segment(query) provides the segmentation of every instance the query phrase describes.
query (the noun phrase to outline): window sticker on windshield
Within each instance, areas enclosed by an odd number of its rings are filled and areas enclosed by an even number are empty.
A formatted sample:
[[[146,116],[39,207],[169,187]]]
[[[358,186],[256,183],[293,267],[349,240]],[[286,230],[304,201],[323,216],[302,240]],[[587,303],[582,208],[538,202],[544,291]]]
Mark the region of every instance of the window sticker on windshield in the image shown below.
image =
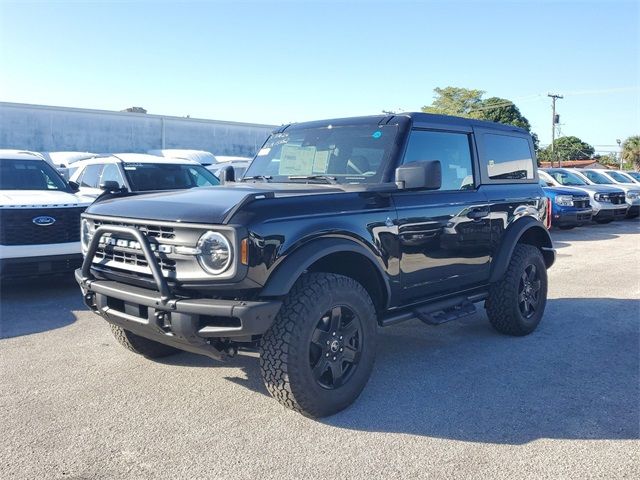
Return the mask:
[[[312,146],[304,147],[287,144],[282,147],[279,168],[279,175],[291,176],[298,175],[310,175],[312,173],[316,151],[316,147]]]
[[[142,167],[142,164],[138,163],[127,163],[129,164],[124,164],[123,167],[126,170],[135,170],[139,167]]]
[[[319,173],[323,174],[327,172],[329,155],[328,149],[323,151],[318,151],[315,153],[315,157],[313,165],[313,174],[317,174]]]
[[[258,152],[257,156],[265,156],[269,154],[271,149],[272,148],[263,148]]]
[[[382,132],[378,130],[373,133],[372,136],[374,139],[378,139],[382,136]]]

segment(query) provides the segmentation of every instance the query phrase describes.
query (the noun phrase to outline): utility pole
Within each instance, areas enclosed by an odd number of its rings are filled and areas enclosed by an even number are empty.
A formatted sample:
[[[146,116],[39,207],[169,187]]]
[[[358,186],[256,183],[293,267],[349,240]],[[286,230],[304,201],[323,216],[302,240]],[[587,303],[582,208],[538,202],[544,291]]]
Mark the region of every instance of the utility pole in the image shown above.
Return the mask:
[[[556,113],[556,99],[562,99],[563,97],[562,95],[549,93],[548,95],[552,100],[552,134],[551,153],[552,151],[551,161],[552,167],[554,166],[555,154],[555,140],[556,126],[559,122],[559,117]],[[562,160],[558,159],[558,166],[562,167],[561,166],[561,161]]]

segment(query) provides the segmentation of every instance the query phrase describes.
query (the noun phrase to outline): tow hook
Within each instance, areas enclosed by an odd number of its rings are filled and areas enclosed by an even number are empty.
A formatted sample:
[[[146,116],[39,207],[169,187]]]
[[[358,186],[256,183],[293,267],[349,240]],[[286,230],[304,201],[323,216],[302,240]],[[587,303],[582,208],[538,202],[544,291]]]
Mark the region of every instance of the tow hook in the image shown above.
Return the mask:
[[[95,300],[95,293],[91,292],[88,292],[83,295],[83,299],[85,304],[90,310],[95,311],[97,310],[97,306]]]

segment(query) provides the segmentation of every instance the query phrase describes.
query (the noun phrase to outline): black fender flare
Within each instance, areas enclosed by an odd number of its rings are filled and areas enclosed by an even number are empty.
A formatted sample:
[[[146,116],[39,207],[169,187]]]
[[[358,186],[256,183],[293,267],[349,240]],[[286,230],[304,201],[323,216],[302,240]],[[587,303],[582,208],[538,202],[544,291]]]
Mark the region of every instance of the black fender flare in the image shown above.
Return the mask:
[[[492,266],[490,280],[491,283],[498,281],[503,277],[507,269],[512,255],[516,245],[525,234],[534,235],[536,239],[535,245],[539,247],[543,254],[547,268],[551,267],[555,260],[555,252],[550,234],[542,222],[531,216],[527,216],[514,222],[506,231],[498,248],[496,257],[492,262]]]
[[[299,277],[315,262],[333,253],[351,252],[359,254],[369,260],[380,276],[386,290],[387,299],[391,299],[391,290],[388,280],[375,255],[368,249],[352,240],[340,238],[320,238],[306,243],[287,255],[271,275],[258,296],[263,297],[277,297],[287,295]]]

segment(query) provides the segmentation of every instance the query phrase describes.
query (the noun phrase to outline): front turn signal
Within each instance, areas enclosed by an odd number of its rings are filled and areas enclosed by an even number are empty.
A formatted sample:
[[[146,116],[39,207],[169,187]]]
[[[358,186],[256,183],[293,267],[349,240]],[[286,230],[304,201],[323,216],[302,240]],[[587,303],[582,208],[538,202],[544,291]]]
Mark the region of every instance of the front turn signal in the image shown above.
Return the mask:
[[[240,251],[240,260],[243,265],[248,265],[249,261],[248,260],[249,255],[248,248],[248,238],[244,238],[241,242]]]

